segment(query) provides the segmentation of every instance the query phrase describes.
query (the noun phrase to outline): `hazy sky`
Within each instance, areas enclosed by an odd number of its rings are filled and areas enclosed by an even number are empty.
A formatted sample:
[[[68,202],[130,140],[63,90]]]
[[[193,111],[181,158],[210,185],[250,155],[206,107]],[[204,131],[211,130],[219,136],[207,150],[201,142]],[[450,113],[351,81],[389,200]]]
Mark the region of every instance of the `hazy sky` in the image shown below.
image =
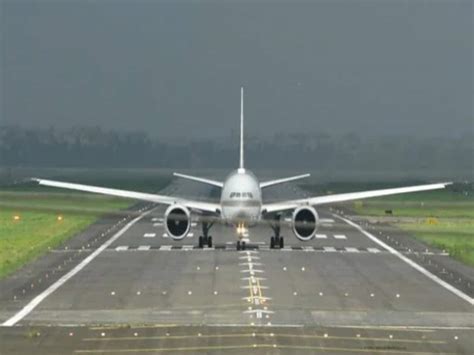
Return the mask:
[[[315,1],[296,4],[292,1],[268,2],[221,1],[207,2],[112,0],[80,1],[42,1],[0,0],[1,56],[1,123],[21,123],[25,126],[51,125],[62,127],[97,124],[113,129],[142,129],[154,136],[176,136],[209,137],[228,134],[231,129],[238,127],[240,85],[245,86],[247,127],[255,135],[264,130],[268,135],[279,131],[344,133],[352,131],[363,134],[406,133],[425,135],[455,135],[473,131],[473,1],[397,1],[377,0]]]

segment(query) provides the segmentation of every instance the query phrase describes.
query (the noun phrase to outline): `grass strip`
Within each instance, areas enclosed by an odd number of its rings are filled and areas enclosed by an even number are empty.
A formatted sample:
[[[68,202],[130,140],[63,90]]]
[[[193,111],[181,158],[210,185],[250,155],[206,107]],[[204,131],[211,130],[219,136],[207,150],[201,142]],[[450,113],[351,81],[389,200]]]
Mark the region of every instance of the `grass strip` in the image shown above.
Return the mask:
[[[85,229],[102,215],[128,207],[133,202],[129,200],[84,194],[45,193],[37,192],[32,193],[26,192],[8,192],[0,191],[0,278],[7,276],[25,264],[35,259],[46,251],[57,247],[72,236]]]

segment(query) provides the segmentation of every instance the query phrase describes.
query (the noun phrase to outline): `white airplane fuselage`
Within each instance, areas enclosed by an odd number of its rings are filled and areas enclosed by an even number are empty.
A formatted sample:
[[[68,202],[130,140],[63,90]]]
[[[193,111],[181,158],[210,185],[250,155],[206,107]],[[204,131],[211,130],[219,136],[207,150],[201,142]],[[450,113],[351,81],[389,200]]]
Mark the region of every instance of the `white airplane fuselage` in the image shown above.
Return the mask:
[[[251,225],[258,221],[261,217],[262,199],[262,194],[258,179],[252,172],[246,169],[238,169],[233,171],[228,175],[223,184],[220,201],[222,218],[229,224],[237,225],[241,224],[244,227]]]

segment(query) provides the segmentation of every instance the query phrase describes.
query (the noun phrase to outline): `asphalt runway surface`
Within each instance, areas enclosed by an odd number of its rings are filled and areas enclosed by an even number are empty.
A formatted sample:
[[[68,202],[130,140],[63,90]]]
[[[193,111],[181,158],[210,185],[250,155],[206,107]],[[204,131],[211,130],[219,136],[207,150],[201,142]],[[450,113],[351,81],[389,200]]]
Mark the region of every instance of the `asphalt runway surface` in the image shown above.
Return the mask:
[[[382,353],[399,354],[422,353],[473,353],[474,345],[474,270],[451,260],[443,251],[428,248],[389,226],[346,216],[343,211],[327,207],[318,209],[323,222],[315,239],[309,242],[299,242],[288,227],[282,230],[286,246],[281,250],[269,250],[270,228],[262,224],[249,230],[248,250],[236,251],[235,232],[231,227],[216,225],[211,230],[214,242],[213,248],[197,249],[200,226],[197,220],[193,225],[190,236],[175,242],[165,234],[163,223],[164,206],[138,205],[130,215],[108,217],[0,283],[0,349],[2,354],[124,354],[176,352],[181,353],[322,353]],[[205,199],[213,192],[198,184],[176,181],[166,189],[166,193]],[[289,185],[274,189],[266,198],[273,199],[303,196],[303,192]]]

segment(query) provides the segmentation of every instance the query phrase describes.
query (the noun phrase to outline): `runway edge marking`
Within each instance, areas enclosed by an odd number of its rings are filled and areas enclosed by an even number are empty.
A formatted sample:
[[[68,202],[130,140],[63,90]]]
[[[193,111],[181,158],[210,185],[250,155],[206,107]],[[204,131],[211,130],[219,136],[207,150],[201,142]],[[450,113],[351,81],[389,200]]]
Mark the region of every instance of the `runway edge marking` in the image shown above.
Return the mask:
[[[398,251],[377,238],[373,235],[365,230],[357,224],[345,218],[341,217],[337,215],[333,215],[336,217],[344,221],[358,230],[365,235],[370,239],[390,252],[415,269],[420,272],[424,275],[440,285],[460,298],[466,301],[472,305],[474,305],[474,299],[432,273],[415,262],[402,254]]]
[[[13,326],[21,320],[37,307],[43,300],[55,291],[81,270],[103,251],[106,249],[121,236],[131,227],[142,218],[152,211],[148,210],[131,221],[105,242],[97,249],[76,266],[73,269],[63,276],[32,300],[18,312],[13,316],[4,322],[1,326],[8,327]]]

